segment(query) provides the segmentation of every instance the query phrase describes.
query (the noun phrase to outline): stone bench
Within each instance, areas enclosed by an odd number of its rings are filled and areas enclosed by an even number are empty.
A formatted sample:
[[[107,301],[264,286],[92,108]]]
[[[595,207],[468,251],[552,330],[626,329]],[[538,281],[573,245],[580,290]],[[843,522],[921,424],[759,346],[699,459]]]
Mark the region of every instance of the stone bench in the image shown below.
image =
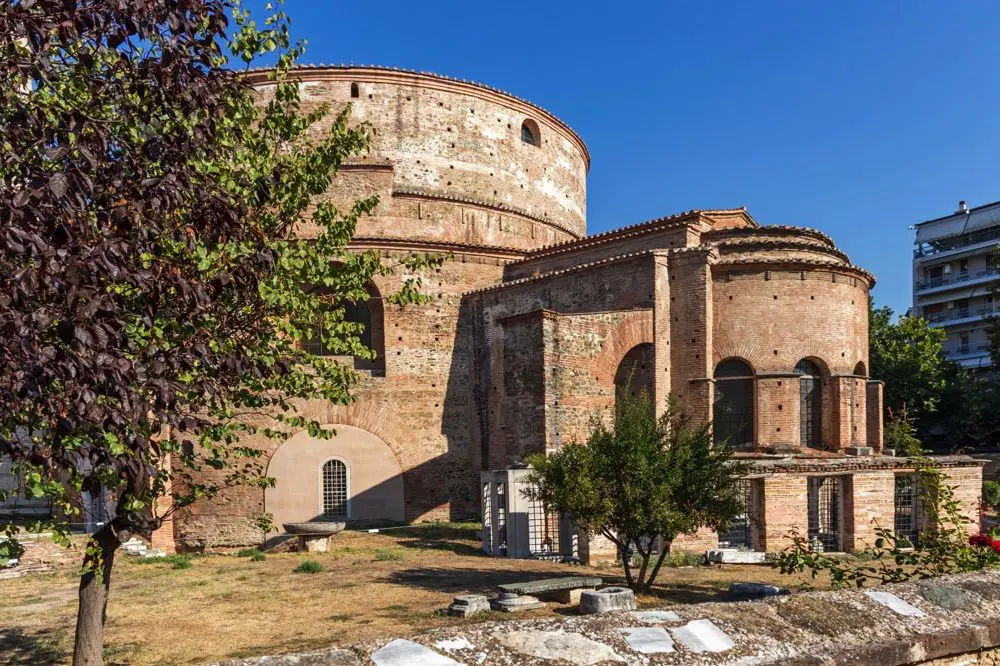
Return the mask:
[[[518,598],[527,600],[532,598],[537,603],[536,597],[548,598],[559,603],[578,603],[581,594],[584,589],[595,589],[603,583],[600,577],[572,576],[498,585],[502,600],[512,600]]]

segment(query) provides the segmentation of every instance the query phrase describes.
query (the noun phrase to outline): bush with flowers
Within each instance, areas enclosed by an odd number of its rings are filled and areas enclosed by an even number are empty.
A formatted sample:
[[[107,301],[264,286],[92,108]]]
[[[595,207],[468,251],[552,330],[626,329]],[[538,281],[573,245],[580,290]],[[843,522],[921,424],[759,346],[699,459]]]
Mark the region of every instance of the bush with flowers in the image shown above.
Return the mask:
[[[806,538],[794,530],[790,535],[793,544],[779,555],[774,564],[783,573],[797,573],[809,570],[813,578],[824,572],[829,575],[832,587],[837,588],[907,581],[1000,566],[1000,531],[979,532],[968,538],[968,527],[972,522],[963,512],[960,503],[955,496],[955,487],[946,483],[946,477],[933,460],[925,456],[914,457],[920,500],[924,516],[923,529],[916,544],[876,523],[874,548],[865,551],[855,558],[834,557],[815,550]]]

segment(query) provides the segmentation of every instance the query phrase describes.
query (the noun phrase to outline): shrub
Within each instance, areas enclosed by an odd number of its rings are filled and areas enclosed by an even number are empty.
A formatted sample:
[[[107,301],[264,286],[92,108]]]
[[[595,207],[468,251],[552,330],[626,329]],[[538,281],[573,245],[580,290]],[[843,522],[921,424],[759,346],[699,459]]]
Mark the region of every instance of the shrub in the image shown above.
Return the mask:
[[[705,563],[705,555],[692,552],[682,552],[670,553],[666,564],[670,567],[695,566],[701,565]]]
[[[249,558],[252,561],[257,562],[266,560],[266,557],[264,553],[260,551],[257,551],[250,555]]]
[[[321,572],[325,569],[319,562],[312,560],[305,560],[298,565],[293,571],[295,573],[305,573],[312,574]]]
[[[402,553],[394,550],[379,550],[375,552],[375,561],[401,561],[403,557]]]
[[[169,555],[162,559],[171,564],[171,568],[175,570],[180,570],[192,568],[191,558],[184,555]]]
[[[254,555],[263,552],[258,548],[245,548],[247,549],[242,549],[237,552],[235,556],[242,558],[250,558],[254,557]]]
[[[1000,508],[1000,482],[992,480],[984,480],[982,486],[982,500],[987,506],[996,510]]]

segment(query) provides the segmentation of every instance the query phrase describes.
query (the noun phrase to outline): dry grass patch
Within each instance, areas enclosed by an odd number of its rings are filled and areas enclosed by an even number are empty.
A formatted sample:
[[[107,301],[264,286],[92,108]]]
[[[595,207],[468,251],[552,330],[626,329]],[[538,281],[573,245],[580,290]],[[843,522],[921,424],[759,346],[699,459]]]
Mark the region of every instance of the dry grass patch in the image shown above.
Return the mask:
[[[200,664],[231,658],[310,650],[390,636],[407,636],[435,627],[479,620],[446,617],[439,613],[457,593],[493,593],[497,584],[560,575],[599,575],[609,583],[621,582],[620,570],[486,557],[479,550],[476,525],[433,525],[377,534],[346,532],[336,536],[337,547],[328,553],[267,553],[265,560],[223,555],[188,558],[190,568],[173,568],[178,559],[144,564],[124,557],[117,559],[108,612],[106,661],[111,665]],[[47,664],[67,662],[75,619],[77,581],[70,569],[58,573],[3,581],[0,609],[0,664]],[[642,606],[717,600],[731,581],[748,580],[788,585],[805,580],[786,577],[768,567],[728,566],[664,568],[655,596],[639,598]],[[306,559],[318,562],[323,570],[307,575],[293,573]],[[569,607],[552,604],[534,614],[569,613]],[[490,613],[490,619],[509,619],[510,615]]]

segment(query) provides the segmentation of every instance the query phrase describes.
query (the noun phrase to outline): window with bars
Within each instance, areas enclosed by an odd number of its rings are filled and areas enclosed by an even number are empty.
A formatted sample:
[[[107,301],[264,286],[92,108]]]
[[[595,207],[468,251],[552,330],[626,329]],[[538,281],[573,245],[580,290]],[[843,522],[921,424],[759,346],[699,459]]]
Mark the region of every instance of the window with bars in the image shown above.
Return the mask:
[[[898,539],[905,539],[914,547],[918,546],[922,524],[921,507],[918,479],[916,474],[901,474],[895,476],[894,501],[894,531]],[[905,543],[899,546],[906,547]]]
[[[753,371],[747,363],[738,359],[729,359],[719,363],[714,372],[713,436],[716,442],[727,442],[730,446],[739,447],[753,442],[754,416],[753,406],[754,386]]]
[[[325,519],[345,519],[349,517],[349,485],[348,470],[346,464],[340,460],[332,459],[325,462],[322,467],[322,514]]]
[[[840,552],[842,548],[842,481],[840,477],[809,477],[807,488],[808,516],[808,539],[811,548],[821,552]]]
[[[813,448],[822,448],[821,416],[822,398],[822,374],[818,367],[809,360],[803,359],[795,367],[795,374],[800,377],[800,440],[802,445]]]
[[[743,512],[730,523],[725,531],[719,534],[719,547],[724,548],[740,548],[753,549],[753,534],[751,513],[753,509],[753,489],[752,480],[742,479],[737,482],[740,496],[743,502]]]

